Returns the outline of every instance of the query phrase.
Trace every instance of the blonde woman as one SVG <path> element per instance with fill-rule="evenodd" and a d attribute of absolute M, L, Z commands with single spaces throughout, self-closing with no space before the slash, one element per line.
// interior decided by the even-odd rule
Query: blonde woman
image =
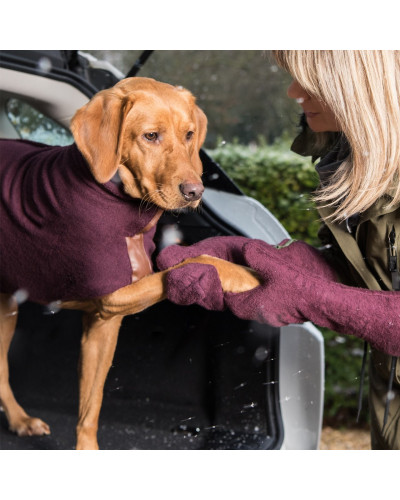
<path fill-rule="evenodd" d="M 355 335 L 371 345 L 369 398 L 371 415 L 371 443 L 373 449 L 400 449 L 400 362 L 396 362 L 400 352 L 400 51 L 274 51 L 276 62 L 294 77 L 287 94 L 299 103 L 303 112 L 303 130 L 291 148 L 300 154 L 320 159 L 316 169 L 320 177 L 320 186 L 314 197 L 322 220 L 320 235 L 325 250 L 319 251 L 302 242 L 283 242 L 275 248 L 261 241 L 237 237 L 210 238 L 188 248 L 169 247 L 160 254 L 158 264 L 163 269 L 190 257 L 206 253 L 252 267 L 263 279 L 263 284 L 248 292 L 236 294 L 223 293 L 217 274 L 212 266 L 190 265 L 170 272 L 168 276 L 168 299 L 180 304 L 197 303 L 209 309 L 228 308 L 239 317 L 279 326 L 308 320 L 341 333 Z"/>

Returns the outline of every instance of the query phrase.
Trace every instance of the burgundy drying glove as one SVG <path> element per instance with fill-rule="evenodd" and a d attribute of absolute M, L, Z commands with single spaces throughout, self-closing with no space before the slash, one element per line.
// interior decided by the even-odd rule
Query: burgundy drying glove
<path fill-rule="evenodd" d="M 197 304 L 209 310 L 221 311 L 225 309 L 224 300 L 224 295 L 218 273 L 215 267 L 211 265 L 191 263 L 168 272 L 166 280 L 166 288 L 167 296 L 170 301 L 180 305 L 186 305 Z"/>
<path fill-rule="evenodd" d="M 168 273 L 166 281 L 166 290 L 168 299 L 176 304 L 183 305 L 197 304 L 210 310 L 221 310 L 225 309 L 221 283 L 216 269 L 211 265 L 192 263 L 173 270 Z M 158 269 L 163 270 L 176 265 L 189 258 L 197 257 L 204 254 L 239 264 L 244 264 L 243 247 L 251 240 L 245 237 L 235 236 L 224 236 L 205 239 L 191 246 L 172 245 L 162 250 L 157 258 Z"/>
<path fill-rule="evenodd" d="M 157 257 L 157 265 L 160 271 L 176 265 L 186 259 L 200 256 L 204 254 L 239 264 L 244 264 L 243 253 L 243 246 L 251 240 L 247 238 L 238 236 L 220 236 L 206 239 L 190 246 L 186 246 L 172 245 L 162 250 Z"/>
<path fill-rule="evenodd" d="M 220 311 L 225 309 L 223 292 L 218 274 L 215 268 L 211 265 L 191 263 L 180 268 L 174 269 L 168 273 L 166 281 L 167 298 L 176 304 L 183 305 L 197 304 L 207 309 Z M 172 245 L 162 250 L 157 258 L 157 266 L 161 270 L 174 266 L 189 258 L 197 257 L 204 254 L 239 264 L 244 264 L 243 247 L 251 240 L 245 237 L 235 236 L 222 236 L 205 239 L 191 246 Z"/>
<path fill-rule="evenodd" d="M 210 265 L 192 263 L 169 272 L 166 281 L 166 289 L 168 300 L 181 305 L 197 304 L 211 310 L 224 310 L 224 295 L 216 268 Z M 158 263 L 160 268 L 168 268 L 188 258 L 199 256 L 205 253 L 241 264 L 246 264 L 243 253 L 243 248 L 252 240 L 242 237 L 218 237 L 205 240 L 189 247 L 171 246 L 161 252 Z M 318 251 L 309 245 L 301 241 L 285 240 L 276 247 L 255 239 L 271 253 L 269 258 L 273 259 L 275 254 L 279 254 L 282 258 L 318 275 L 334 280 L 336 275 Z"/>
<path fill-rule="evenodd" d="M 339 333 L 354 335 L 368 342 L 377 349 L 392 356 L 400 356 L 400 296 L 398 292 L 375 291 L 342 285 L 335 282 L 334 275 L 326 264 L 322 267 L 320 262 L 311 269 L 308 262 L 299 262 L 294 259 L 287 259 L 288 253 L 284 254 L 283 249 L 277 249 L 257 240 L 253 240 L 244 246 L 244 255 L 247 265 L 255 270 L 263 278 L 264 283 L 250 291 L 242 293 L 224 293 L 225 304 L 238 317 L 270 324 L 274 326 L 281 326 L 293 323 L 300 323 L 309 320 L 319 326 L 329 328 Z M 301 242 L 296 242 L 286 248 L 296 245 Z"/>

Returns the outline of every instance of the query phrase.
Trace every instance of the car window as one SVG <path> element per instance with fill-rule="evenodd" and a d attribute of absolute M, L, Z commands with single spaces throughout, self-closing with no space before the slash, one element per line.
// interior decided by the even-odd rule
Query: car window
<path fill-rule="evenodd" d="M 12 98 L 7 101 L 6 107 L 6 111 L 8 118 L 20 137 L 23 139 L 44 143 L 50 145 L 68 145 L 74 142 L 73 136 L 70 131 L 42 113 L 37 110 L 32 106 L 22 100 L 16 98 Z"/>

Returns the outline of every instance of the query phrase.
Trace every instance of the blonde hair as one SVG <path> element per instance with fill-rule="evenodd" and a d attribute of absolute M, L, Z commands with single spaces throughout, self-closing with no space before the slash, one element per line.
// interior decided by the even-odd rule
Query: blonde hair
<path fill-rule="evenodd" d="M 388 195 L 388 209 L 400 201 L 400 51 L 340 50 L 327 51 L 321 50 L 272 51 L 277 63 L 291 75 L 307 93 L 322 101 L 332 110 L 350 146 L 351 153 L 332 177 L 329 185 L 321 187 L 315 197 L 315 202 L 335 207 L 333 218 L 339 220 L 366 210 L 383 196 Z"/>

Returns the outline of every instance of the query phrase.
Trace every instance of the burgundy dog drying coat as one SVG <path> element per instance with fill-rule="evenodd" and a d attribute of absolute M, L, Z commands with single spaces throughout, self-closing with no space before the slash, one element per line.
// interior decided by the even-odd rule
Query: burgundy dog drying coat
<path fill-rule="evenodd" d="M 155 247 L 153 240 L 155 225 L 161 213 L 160 209 L 154 205 L 141 204 L 141 200 L 133 199 L 123 191 L 123 185 L 110 181 L 105 184 L 97 183 L 90 172 L 88 165 L 75 144 L 64 147 L 52 146 L 20 140 L 0 140 L 1 229 L 0 252 L 0 290 L 4 293 L 12 293 L 19 289 L 26 289 L 30 300 L 47 303 L 57 300 L 73 300 L 94 298 L 113 292 L 152 272 L 151 255 Z"/>

